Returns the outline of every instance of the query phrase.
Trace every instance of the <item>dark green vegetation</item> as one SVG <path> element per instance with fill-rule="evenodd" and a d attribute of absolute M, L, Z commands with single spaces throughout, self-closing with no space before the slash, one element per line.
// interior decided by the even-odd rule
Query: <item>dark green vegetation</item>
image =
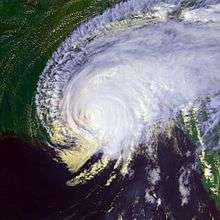
<path fill-rule="evenodd" d="M 41 129 L 38 124 L 34 105 L 34 99 L 38 78 L 45 66 L 47 61 L 58 46 L 73 29 L 82 22 L 101 12 L 112 5 L 116 0 L 50 0 L 4 0 L 0 2 L 0 107 L 0 135 L 16 135 L 29 138 L 37 138 L 41 133 Z"/>
<path fill-rule="evenodd" d="M 205 188 L 210 194 L 214 201 L 218 209 L 220 210 L 220 153 L 216 151 L 204 150 L 203 150 L 199 157 L 200 157 L 199 165 L 202 174 L 202 178 L 203 184 Z M 200 141 L 200 136 L 201 136 L 197 118 L 198 115 L 195 109 L 190 111 L 186 114 L 182 113 L 180 117 L 179 125 L 185 132 L 193 144 L 198 144 Z M 207 111 L 205 109 L 199 113 L 203 115 L 202 116 L 203 120 L 206 120 L 208 117 Z M 216 128 L 211 136 L 218 137 L 218 135 L 215 130 L 217 130 L 218 132 L 219 126 L 216 126 Z"/>

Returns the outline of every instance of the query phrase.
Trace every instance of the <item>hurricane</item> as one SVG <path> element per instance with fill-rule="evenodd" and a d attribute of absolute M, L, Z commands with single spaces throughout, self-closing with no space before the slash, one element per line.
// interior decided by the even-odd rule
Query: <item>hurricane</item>
<path fill-rule="evenodd" d="M 98 152 L 102 152 L 106 157 L 113 160 L 121 157 L 125 160 L 143 144 L 149 145 L 159 132 L 168 130 L 173 121 L 177 119 L 181 112 L 188 108 L 202 109 L 204 104 L 211 113 L 209 120 L 200 122 L 202 144 L 205 140 L 206 135 L 219 123 L 220 65 L 220 14 L 220 5 L 218 1 L 201 1 L 188 4 L 184 1 L 132 0 L 118 4 L 103 13 L 83 23 L 70 34 L 52 55 L 39 79 L 35 101 L 39 118 L 49 136 L 49 141 L 52 147 L 59 149 L 61 155 L 65 152 L 72 155 L 71 164 L 72 170 L 76 170 L 86 162 L 90 157 Z M 219 141 L 214 147 L 219 149 Z"/>
<path fill-rule="evenodd" d="M 220 0 L 52 0 L 39 0 L 11 1 L 3 0 L 0 4 L 0 151 L 0 219 L 16 219 L 123 220 L 163 220 L 167 219 L 182 220 L 216 220 L 220 219 Z"/>

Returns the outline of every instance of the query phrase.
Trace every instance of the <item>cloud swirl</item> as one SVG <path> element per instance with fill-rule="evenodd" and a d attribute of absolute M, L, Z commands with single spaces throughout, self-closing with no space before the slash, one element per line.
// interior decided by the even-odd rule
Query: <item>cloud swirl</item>
<path fill-rule="evenodd" d="M 60 46 L 48 62 L 39 80 L 36 98 L 37 113 L 43 125 L 46 129 L 54 146 L 65 148 L 78 155 L 78 159 L 86 158 L 100 150 L 110 158 L 117 158 L 122 154 L 127 155 L 135 149 L 139 144 L 148 142 L 155 124 L 165 124 L 177 116 L 178 112 L 191 103 L 199 103 L 207 97 L 215 97 L 220 91 L 220 10 L 220 6 L 217 1 L 208 1 L 188 7 L 183 6 L 183 1 L 176 1 L 133 0 L 121 3 L 88 21 L 80 26 L 70 34 Z"/>

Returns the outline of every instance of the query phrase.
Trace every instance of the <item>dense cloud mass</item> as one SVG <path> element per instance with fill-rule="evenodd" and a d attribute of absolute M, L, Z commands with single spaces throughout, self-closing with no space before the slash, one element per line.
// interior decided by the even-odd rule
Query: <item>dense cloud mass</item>
<path fill-rule="evenodd" d="M 83 24 L 71 33 L 52 56 L 40 78 L 36 98 L 36 104 L 39 118 L 49 134 L 50 140 L 54 146 L 65 147 L 69 150 L 78 152 L 82 151 L 88 156 L 100 150 L 109 157 L 114 159 L 123 154 L 126 158 L 140 143 L 148 143 L 159 124 L 162 128 L 178 115 L 180 111 L 190 105 L 200 107 L 207 97 L 218 101 L 220 90 L 220 76 L 219 72 L 220 66 L 220 4 L 216 1 L 208 1 L 184 7 L 183 1 L 154 1 L 132 0 L 120 4 Z M 219 107 L 211 119 L 204 127 L 204 133 L 208 132 L 212 125 L 219 122 Z M 218 105 L 214 101 L 210 103 L 210 108 L 214 108 Z"/>

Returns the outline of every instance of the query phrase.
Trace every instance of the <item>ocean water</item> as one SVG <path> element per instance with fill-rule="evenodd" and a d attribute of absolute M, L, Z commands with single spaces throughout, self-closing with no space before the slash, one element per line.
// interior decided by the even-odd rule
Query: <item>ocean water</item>
<path fill-rule="evenodd" d="M 168 138 L 177 137 L 178 144 L 185 139 L 178 138 L 182 132 L 195 149 L 190 147 L 185 153 L 180 144 L 179 150 L 189 158 L 192 153 L 194 163 L 178 168 L 178 191 L 181 197 L 181 207 L 190 203 L 190 174 L 200 173 L 203 184 L 216 206 L 220 207 L 219 133 L 220 113 L 219 99 L 220 89 L 219 55 L 220 17 L 219 18 L 220 6 L 218 1 L 130 1 L 114 6 L 118 1 L 32 1 L 24 2 L 14 1 L 1 1 L 0 6 L 1 18 L 0 55 L 1 59 L 0 128 L 1 136 L 17 136 L 30 142 L 40 141 L 52 149 L 73 175 L 66 183 L 70 187 L 80 187 L 93 181 L 109 169 L 115 163 L 113 171 L 102 185 L 110 186 L 114 180 L 124 176 L 132 178 L 133 173 L 137 173 L 136 158 L 141 157 L 140 162 L 147 170 L 147 176 L 142 177 L 149 179 L 150 187 L 143 187 L 145 202 L 152 204 L 163 204 L 163 196 L 152 196 L 151 191 L 157 192 L 157 184 L 162 184 L 164 170 L 160 151 L 167 148 L 160 134 Z M 117 215 L 123 216 L 123 208 L 119 209 Z M 146 164 L 142 156 L 142 150 L 147 157 Z M 155 142 L 160 142 L 159 147 L 155 147 Z M 118 169 L 121 177 L 115 174 Z M 181 132 L 173 133 L 178 128 Z M 166 152 L 163 156 L 169 158 Z M 95 163 L 91 162 L 95 156 Z M 146 215 L 141 219 L 147 219 Z"/>

